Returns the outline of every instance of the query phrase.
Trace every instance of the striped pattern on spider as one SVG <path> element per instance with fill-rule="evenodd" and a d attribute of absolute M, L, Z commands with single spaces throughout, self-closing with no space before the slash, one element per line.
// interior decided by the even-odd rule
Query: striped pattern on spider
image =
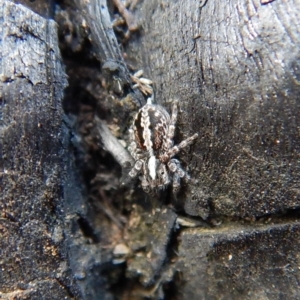
<path fill-rule="evenodd" d="M 179 145 L 174 145 L 173 141 L 178 111 L 178 101 L 174 101 L 173 104 L 171 116 L 162 106 L 153 104 L 151 98 L 149 98 L 146 105 L 139 110 L 135 117 L 132 125 L 129 130 L 131 143 L 128 149 L 135 161 L 135 163 L 129 174 L 132 177 L 139 176 L 143 190 L 147 193 L 166 188 L 171 183 L 175 192 L 179 191 L 181 178 L 187 176 L 186 172 L 182 169 L 179 159 L 172 158 L 182 149 L 188 146 L 198 137 L 197 133 L 190 137 L 184 140 Z"/>

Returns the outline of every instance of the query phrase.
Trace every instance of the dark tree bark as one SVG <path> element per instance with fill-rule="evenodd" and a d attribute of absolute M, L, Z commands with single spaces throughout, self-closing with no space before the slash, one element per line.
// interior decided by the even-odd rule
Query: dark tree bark
<path fill-rule="evenodd" d="M 173 267 L 178 276 L 174 276 L 173 286 L 177 299 L 255 299 L 259 298 L 274 299 L 296 299 L 300 296 L 297 290 L 299 274 L 297 266 L 299 226 L 297 219 L 300 204 L 299 181 L 300 174 L 299 153 L 300 129 L 299 72 L 299 54 L 300 35 L 298 23 L 299 2 L 264 1 L 190 1 L 143 1 L 139 16 L 142 23 L 143 33 L 139 48 L 140 61 L 156 85 L 156 102 L 169 107 L 168 100 L 178 98 L 180 102 L 181 116 L 177 132 L 180 139 L 198 131 L 199 137 L 195 145 L 183 155 L 178 155 L 189 168 L 193 179 L 179 197 L 185 211 L 189 215 L 220 222 L 218 227 L 181 230 L 178 234 L 178 244 L 177 261 Z"/>
<path fill-rule="evenodd" d="M 81 127 L 82 137 L 69 133 L 70 121 L 64 123 L 61 105 L 66 78 L 61 65 L 54 22 L 44 19 L 21 6 L 0 0 L 1 30 L 1 162 L 1 259 L 0 296 L 5 299 L 61 299 L 65 298 L 88 299 L 242 299 L 298 299 L 299 198 L 299 142 L 300 138 L 299 91 L 299 3 L 295 1 L 164 1 L 141 1 L 134 12 L 141 25 L 139 34 L 134 34 L 122 50 L 117 49 L 116 38 L 108 39 L 113 32 L 106 15 L 104 24 L 95 24 L 99 10 L 89 8 L 102 4 L 108 14 L 107 1 L 64 1 L 58 18 L 66 18 L 59 23 L 68 29 L 62 49 L 73 52 L 66 60 L 70 87 L 66 94 L 65 105 L 67 111 L 77 114 L 77 124 L 86 118 L 87 127 Z M 147 77 L 155 82 L 155 101 L 170 110 L 170 99 L 179 99 L 180 110 L 175 139 L 176 143 L 196 132 L 200 135 L 195 144 L 177 156 L 192 178 L 184 183 L 176 200 L 171 194 L 163 193 L 181 212 L 165 206 L 164 199 L 148 199 L 136 188 L 118 187 L 119 168 L 110 155 L 101 149 L 91 128 L 96 125 L 94 115 L 120 128 L 119 139 L 127 140 L 128 117 L 130 105 L 125 92 L 122 97 L 113 94 L 100 84 L 101 71 L 89 57 L 82 63 L 76 55 L 84 55 L 85 38 L 81 34 L 88 26 L 91 31 L 90 41 L 98 51 L 95 56 L 116 77 L 114 65 L 105 63 L 119 61 L 127 92 L 132 92 L 129 69 L 123 60 L 137 69 L 143 68 Z M 94 150 L 77 156 L 80 165 L 90 164 L 82 175 L 75 164 L 73 145 L 80 144 L 76 151 L 83 151 L 81 139 Z M 85 174 L 88 178 L 88 200 L 80 177 Z M 92 112 L 85 113 L 89 104 Z"/>
<path fill-rule="evenodd" d="M 275 1 L 265 5 L 258 1 L 234 1 L 217 3 L 213 1 L 179 1 L 161 4 L 157 1 L 145 1 L 141 10 L 144 33 L 141 45 L 146 68 L 156 84 L 156 100 L 163 105 L 169 99 L 176 97 L 180 99 L 182 115 L 178 131 L 186 136 L 197 131 L 200 136 L 196 144 L 186 156 L 186 162 L 190 167 L 192 176 L 198 182 L 190 185 L 186 194 L 185 209 L 188 214 L 206 217 L 213 214 L 244 217 L 261 216 L 299 207 L 300 202 L 299 187 L 299 113 L 299 44 L 298 11 L 299 5 L 297 1 L 287 2 Z"/>
<path fill-rule="evenodd" d="M 0 0 L 0 53 L 1 59 L 0 72 L 1 76 L 0 89 L 1 96 L 0 101 L 0 175 L 1 185 L 0 208 L 1 212 L 0 227 L 0 254 L 1 258 L 0 299 L 70 299 L 79 295 L 67 260 L 68 254 L 65 242 L 65 207 L 63 194 L 66 175 L 66 138 L 68 131 L 62 128 L 63 113 L 61 102 L 67 82 L 61 59 L 57 41 L 57 28 L 54 21 L 45 19 L 22 6 L 8 1 Z"/>

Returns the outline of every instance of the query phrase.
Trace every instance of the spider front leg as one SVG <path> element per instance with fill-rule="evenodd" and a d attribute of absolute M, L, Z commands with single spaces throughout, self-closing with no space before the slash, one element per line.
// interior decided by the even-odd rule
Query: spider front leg
<path fill-rule="evenodd" d="M 145 153 L 139 148 L 138 148 L 137 144 L 134 140 L 134 134 L 132 129 L 129 130 L 131 142 L 128 148 L 128 150 L 135 161 L 141 160 L 145 155 Z"/>
<path fill-rule="evenodd" d="M 167 153 L 161 154 L 159 158 L 161 162 L 166 162 L 176 155 L 179 152 L 184 148 L 191 144 L 198 136 L 198 134 L 197 133 L 192 136 L 184 140 L 178 145 L 172 147 L 165 152 Z"/>
<path fill-rule="evenodd" d="M 171 159 L 168 164 L 169 171 L 173 173 L 173 182 L 172 184 L 174 193 L 176 193 L 179 191 L 180 187 L 180 182 L 182 177 L 188 176 L 184 170 L 183 170 L 179 161 L 180 160 L 175 159 Z"/>
<path fill-rule="evenodd" d="M 130 128 L 129 131 L 129 137 L 131 142 L 128 148 L 128 150 L 133 158 L 136 160 L 138 160 L 137 155 L 138 151 L 136 141 L 135 143 L 134 132 L 132 128 Z"/>
<path fill-rule="evenodd" d="M 137 160 L 134 165 L 130 172 L 129 171 L 129 175 L 133 178 L 137 176 L 139 174 L 141 170 L 143 165 L 143 161 L 141 160 Z"/>
<path fill-rule="evenodd" d="M 166 136 L 166 142 L 164 146 L 165 151 L 166 150 L 170 149 L 173 145 L 173 140 L 175 133 L 175 126 L 177 121 L 178 109 L 178 102 L 176 99 L 173 103 L 171 117 L 170 122 Z"/>
<path fill-rule="evenodd" d="M 171 159 L 168 163 L 168 167 L 171 172 L 173 173 L 177 173 L 179 176 L 181 178 L 185 176 L 185 172 L 184 171 L 181 167 L 181 165 L 179 161 L 180 160 L 175 159 Z"/>

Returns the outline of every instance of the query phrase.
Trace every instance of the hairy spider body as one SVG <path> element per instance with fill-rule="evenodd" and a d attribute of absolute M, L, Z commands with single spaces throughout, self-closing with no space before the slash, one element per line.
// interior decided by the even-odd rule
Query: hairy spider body
<path fill-rule="evenodd" d="M 129 174 L 132 177 L 140 176 L 142 188 L 146 193 L 154 190 L 163 189 L 167 186 L 172 183 L 174 191 L 178 191 L 180 184 L 180 179 L 186 176 L 186 172 L 181 167 L 179 160 L 173 158 L 179 151 L 189 145 L 197 138 L 198 133 L 186 139 L 174 147 L 173 142 L 178 111 L 178 102 L 174 101 L 171 116 L 162 106 L 153 104 L 149 98 L 147 104 L 140 109 L 136 115 L 129 131 L 131 143 L 128 149 L 135 161 L 135 163 Z"/>

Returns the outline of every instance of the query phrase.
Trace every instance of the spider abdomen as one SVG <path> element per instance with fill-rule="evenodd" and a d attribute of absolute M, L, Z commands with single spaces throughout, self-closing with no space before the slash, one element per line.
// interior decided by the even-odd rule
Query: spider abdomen
<path fill-rule="evenodd" d="M 148 104 L 139 110 L 136 116 L 133 124 L 133 128 L 136 141 L 139 148 L 146 151 L 151 152 L 160 150 L 162 148 L 163 142 L 168 130 L 168 126 L 170 121 L 170 117 L 167 111 L 162 107 L 158 105 Z"/>

